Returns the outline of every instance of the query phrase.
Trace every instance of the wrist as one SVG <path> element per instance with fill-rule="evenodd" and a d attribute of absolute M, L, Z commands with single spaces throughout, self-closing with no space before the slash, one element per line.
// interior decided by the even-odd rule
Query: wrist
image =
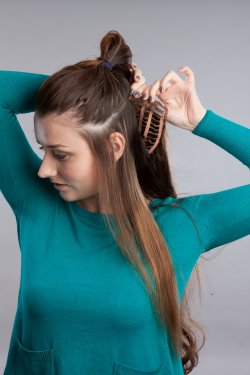
<path fill-rule="evenodd" d="M 205 115 L 207 111 L 203 106 L 195 115 L 194 120 L 192 122 L 191 126 L 192 130 L 191 130 L 192 132 L 201 121 Z"/>

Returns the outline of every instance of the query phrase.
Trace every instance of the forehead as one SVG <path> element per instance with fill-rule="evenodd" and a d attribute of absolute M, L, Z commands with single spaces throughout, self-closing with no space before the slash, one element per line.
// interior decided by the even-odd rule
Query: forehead
<path fill-rule="evenodd" d="M 58 143 L 60 143 L 68 141 L 68 142 L 73 140 L 84 141 L 82 137 L 77 133 L 75 125 L 75 120 L 71 118 L 68 114 L 57 115 L 53 114 L 47 115 L 41 118 L 36 115 L 35 113 L 34 118 L 34 129 L 37 141 L 40 143 L 48 143 L 56 141 Z"/>

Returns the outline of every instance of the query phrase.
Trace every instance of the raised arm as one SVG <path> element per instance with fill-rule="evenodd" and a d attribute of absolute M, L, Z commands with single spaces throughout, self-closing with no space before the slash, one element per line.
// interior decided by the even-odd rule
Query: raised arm
<path fill-rule="evenodd" d="M 36 94 L 43 81 L 49 77 L 47 75 L 23 72 L 0 70 L 0 147 L 1 151 L 0 170 L 0 189 L 3 195 L 13 210 L 15 211 L 20 201 L 24 199 L 27 194 L 35 187 L 39 180 L 37 173 L 41 160 L 36 154 L 31 147 L 17 119 L 17 114 L 33 112 L 35 109 L 35 100 Z"/>
<path fill-rule="evenodd" d="M 214 248 L 234 241 L 250 234 L 250 184 L 245 185 L 213 193 L 186 197 L 179 200 L 180 203 L 187 208 L 194 219 L 200 232 L 202 241 L 204 245 L 204 252 Z M 201 121 L 192 132 L 195 135 L 208 139 L 224 149 L 243 163 L 246 167 L 250 168 L 250 129 L 226 119 L 216 114 L 209 109 Z"/>
<path fill-rule="evenodd" d="M 205 138 L 221 147 L 235 157 L 248 168 L 250 168 L 250 129 L 222 117 L 210 110 L 206 110 L 201 103 L 196 91 L 194 74 L 190 68 L 186 66 L 178 70 L 187 74 L 183 81 L 176 72 L 172 71 L 168 72 L 161 80 L 156 81 L 149 87 L 137 84 L 137 91 L 144 96 L 145 101 L 150 95 L 154 102 L 156 95 L 160 98 L 167 110 L 167 121 L 174 126 L 180 127 L 191 132 L 197 136 Z M 189 211 L 198 229 L 203 245 L 203 251 L 207 251 L 221 245 L 234 241 L 250 234 L 250 184 L 233 188 L 209 194 L 202 194 L 178 199 L 174 200 Z"/>
<path fill-rule="evenodd" d="M 207 139 L 216 144 L 228 152 L 242 162 L 246 167 L 250 168 L 250 129 L 220 116 L 211 110 L 207 110 L 205 115 L 199 123 L 194 129 L 192 133 L 196 135 Z"/>

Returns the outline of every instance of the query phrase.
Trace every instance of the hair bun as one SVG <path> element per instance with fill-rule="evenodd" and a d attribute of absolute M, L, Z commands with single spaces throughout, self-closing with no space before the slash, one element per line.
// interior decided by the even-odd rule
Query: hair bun
<path fill-rule="evenodd" d="M 132 61 L 132 55 L 131 51 L 129 47 L 126 43 L 124 39 L 119 32 L 115 30 L 111 30 L 103 37 L 100 43 L 100 57 L 97 59 L 101 59 L 106 63 L 106 67 L 109 63 L 111 68 L 112 66 L 112 70 L 119 71 L 126 77 L 128 81 L 130 81 L 131 73 L 130 69 L 130 65 Z"/>

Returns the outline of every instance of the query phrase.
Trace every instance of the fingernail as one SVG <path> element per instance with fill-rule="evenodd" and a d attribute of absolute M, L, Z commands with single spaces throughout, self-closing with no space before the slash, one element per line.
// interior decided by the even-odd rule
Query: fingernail
<path fill-rule="evenodd" d="M 137 74 L 136 79 L 138 79 L 139 81 L 140 77 L 139 74 L 138 76 Z"/>
<path fill-rule="evenodd" d="M 162 92 L 163 89 L 161 85 L 159 88 L 160 93 L 161 92 Z"/>
<path fill-rule="evenodd" d="M 152 96 L 149 96 L 148 101 L 151 102 L 152 100 Z"/>

